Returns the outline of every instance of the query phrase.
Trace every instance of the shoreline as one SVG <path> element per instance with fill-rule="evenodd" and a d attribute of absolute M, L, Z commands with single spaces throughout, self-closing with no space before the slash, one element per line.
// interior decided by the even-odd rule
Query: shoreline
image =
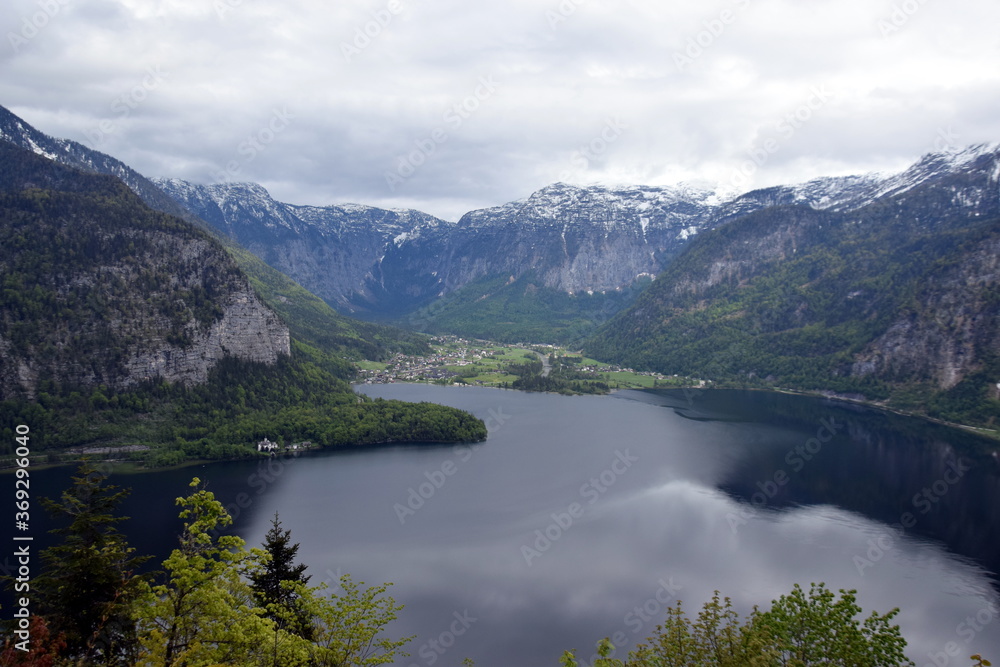
<path fill-rule="evenodd" d="M 1000 443 L 1000 430 L 947 421 L 924 414 L 905 410 L 876 401 L 855 398 L 830 391 L 802 390 L 779 387 L 769 387 L 704 386 L 684 385 L 664 387 L 620 387 L 611 389 L 605 394 L 564 393 L 549 391 L 542 392 L 506 387 L 461 384 L 437 385 L 431 381 L 399 380 L 394 382 L 384 383 L 352 383 L 352 387 L 357 386 L 372 386 L 396 384 L 438 386 L 448 388 L 477 389 L 493 389 L 567 396 L 609 396 L 621 391 L 628 391 L 693 390 L 697 391 L 728 390 L 766 392 L 830 400 L 875 409 L 903 417 L 919 419 L 950 428 L 954 428 L 990 439 Z"/>
<path fill-rule="evenodd" d="M 780 387 L 764 388 L 760 387 L 694 386 L 615 388 L 604 394 L 566 394 L 559 392 L 537 392 L 528 390 L 479 385 L 454 384 L 444 385 L 432 382 L 399 380 L 387 383 L 351 383 L 352 388 L 396 384 L 433 386 L 462 389 L 492 389 L 530 393 L 540 393 L 572 397 L 577 396 L 609 396 L 622 391 L 673 391 L 694 390 L 698 391 L 727 390 L 766 392 L 834 401 L 873 409 L 907 418 L 922 420 L 942 426 L 981 436 L 996 443 L 1000 448 L 1000 430 L 993 429 L 952 422 L 890 406 L 880 402 L 850 397 L 832 392 L 801 390 Z M 252 456 L 229 459 L 194 459 L 168 466 L 144 467 L 137 462 L 116 458 L 108 459 L 92 458 L 88 460 L 97 464 L 110 464 L 112 473 L 132 475 L 160 472 L 229 461 L 263 460 L 314 453 L 364 450 L 413 445 L 445 446 L 452 445 L 474 445 L 483 442 L 443 442 L 388 441 L 384 442 L 349 445 L 333 448 L 317 447 L 275 456 Z M 32 470 L 77 466 L 85 459 L 81 458 L 72 461 L 32 464 Z M 16 467 L 0 468 L 0 476 L 14 472 Z"/>

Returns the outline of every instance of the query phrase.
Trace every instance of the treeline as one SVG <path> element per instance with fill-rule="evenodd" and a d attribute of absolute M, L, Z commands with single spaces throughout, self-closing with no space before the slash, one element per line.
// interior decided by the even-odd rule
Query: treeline
<path fill-rule="evenodd" d="M 248 288 L 247 279 L 207 234 L 173 217 L 148 209 L 124 184 L 110 177 L 83 174 L 53 164 L 6 144 L 0 148 L 0 334 L 5 342 L 0 367 L 7 385 L 15 373 L 3 365 L 19 365 L 29 376 L 94 378 L 92 384 L 116 384 L 125 373 L 123 364 L 133 352 L 149 349 L 157 335 L 182 348 L 191 344 L 193 332 L 206 329 L 223 315 L 222 304 L 229 295 Z M 13 388 L 5 385 L 0 395 L 10 395 Z M 37 183 L 62 189 L 27 187 Z"/>
<path fill-rule="evenodd" d="M 357 361 L 364 359 L 382 361 L 397 353 L 419 356 L 430 354 L 431 349 L 426 337 L 416 333 L 385 325 L 351 319 L 339 314 L 323 301 L 303 288 L 287 276 L 267 265 L 259 258 L 229 239 L 222 239 L 223 244 L 237 263 L 249 277 L 254 289 L 288 326 L 294 338 L 340 357 Z"/>
<path fill-rule="evenodd" d="M 324 667 L 390 664 L 410 638 L 392 639 L 384 633 L 401 608 L 386 592 L 389 584 L 367 587 L 345 575 L 338 581 L 310 587 L 305 565 L 296 562 L 298 547 L 281 527 L 277 514 L 261 548 L 248 549 L 242 538 L 219 534 L 233 521 L 219 501 L 194 478 L 190 495 L 177 499 L 184 525 L 178 544 L 157 572 L 139 573 L 148 556 L 137 555 L 115 525 L 124 519 L 113 514 L 127 492 L 108 484 L 95 469 L 83 467 L 59 500 L 46 503 L 50 512 L 65 524 L 55 530 L 62 542 L 42 552 L 43 571 L 31 581 L 31 617 L 8 621 L 0 661 L 5 666 L 59 667 L 64 666 L 169 667 L 217 666 Z"/>
<path fill-rule="evenodd" d="M 476 281 L 438 300 L 407 318 L 407 324 L 417 330 L 513 343 L 525 340 L 572 344 L 582 341 L 615 314 L 630 304 L 649 283 L 649 279 L 640 279 L 629 287 L 604 293 L 583 293 L 571 294 L 544 286 L 534 271 L 527 271 L 511 283 L 508 275 L 487 277 Z"/>
<path fill-rule="evenodd" d="M 68 447 L 138 445 L 149 449 L 123 452 L 121 457 L 155 466 L 172 465 L 190 459 L 233 459 L 257 455 L 255 444 L 264 438 L 288 444 L 309 441 L 319 447 L 344 447 L 396 442 L 477 442 L 487 438 L 485 423 L 466 412 L 437 404 L 376 400 L 354 393 L 346 379 L 354 370 L 347 362 L 295 341 L 292 356 L 282 358 L 273 366 L 227 358 L 212 369 L 207 383 L 190 387 L 153 381 L 128 392 L 112 392 L 100 387 L 89 390 L 45 384 L 34 402 L 23 399 L 0 402 L 0 456 L 11 456 L 16 426 L 25 423 L 38 435 L 34 452 L 49 455 L 53 461 L 78 458 L 78 454 L 61 454 Z"/>
<path fill-rule="evenodd" d="M 907 643 L 900 630 L 892 621 L 899 612 L 898 607 L 885 614 L 874 612 L 860 620 L 863 610 L 857 603 L 855 590 L 840 590 L 838 596 L 821 583 L 811 585 L 808 593 L 797 583 L 790 592 L 773 601 L 767 611 L 755 607 L 749 617 L 741 618 L 728 598 L 721 599 L 718 590 L 693 619 L 687 615 L 680 601 L 668 608 L 666 619 L 647 640 L 628 653 L 627 659 L 615 659 L 617 651 L 611 637 L 599 642 L 589 664 L 593 667 L 783 667 L 916 667 L 904 654 Z M 580 667 L 575 652 L 566 651 L 559 662 L 563 667 Z M 949 664 L 957 652 L 942 653 L 928 655 L 939 665 Z M 991 662 L 974 653 L 970 658 L 973 667 L 991 667 Z"/>
<path fill-rule="evenodd" d="M 552 359 L 552 364 L 549 375 L 543 376 L 543 363 L 537 359 L 523 364 L 511 364 L 505 369 L 507 373 L 518 376 L 518 379 L 510 384 L 510 388 L 519 390 L 530 391 L 553 392 L 565 394 L 607 394 L 611 389 L 606 382 L 593 380 L 592 376 L 576 371 L 570 363 L 563 363 L 561 359 Z"/>
<path fill-rule="evenodd" d="M 699 236 L 632 307 L 615 318 L 583 346 L 589 355 L 642 369 L 712 380 L 720 385 L 739 387 L 780 387 L 857 394 L 952 421 L 987 425 L 1000 418 L 1000 406 L 993 391 L 1000 364 L 990 330 L 1000 319 L 1000 300 L 965 261 L 1000 238 L 1000 220 L 940 220 L 936 225 L 927 225 L 928 213 L 916 205 L 919 201 L 871 207 L 851 216 L 791 207 L 777 207 L 757 212 Z M 901 320 L 911 323 L 912 335 L 927 336 L 925 343 L 942 350 L 953 343 L 965 345 L 976 360 L 972 372 L 956 386 L 942 391 L 928 362 L 918 352 L 910 361 L 862 374 L 855 365 L 871 344 Z M 953 287 L 965 283 L 978 285 L 963 291 Z"/>
<path fill-rule="evenodd" d="M 427 350 L 425 339 L 382 326 L 344 319 L 293 283 L 231 246 L 231 252 L 254 270 L 249 279 L 214 238 L 181 219 L 150 209 L 117 178 L 80 172 L 0 141 L 0 400 L 0 461 L 11 454 L 14 429 L 22 424 L 31 428 L 37 462 L 58 462 L 80 457 L 69 448 L 117 448 L 112 456 L 159 466 L 193 458 L 224 459 L 256 455 L 255 444 L 264 437 L 289 443 L 311 441 L 314 446 L 345 446 L 408 441 L 456 442 L 484 440 L 486 427 L 468 414 L 438 406 L 379 403 L 355 395 L 348 383 L 355 373 L 351 359 L 386 356 L 395 343 L 400 349 Z M 178 353 L 164 344 L 184 348 L 223 315 L 223 308 L 234 295 L 246 295 L 253 284 L 289 318 L 294 332 L 292 354 L 269 366 L 225 357 L 212 367 L 208 383 L 190 387 L 154 379 L 133 385 L 127 364 L 140 353 Z"/>

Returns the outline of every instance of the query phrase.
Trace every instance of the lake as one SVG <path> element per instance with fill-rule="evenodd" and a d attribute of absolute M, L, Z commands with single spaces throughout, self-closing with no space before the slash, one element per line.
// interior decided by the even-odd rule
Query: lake
<path fill-rule="evenodd" d="M 472 446 L 412 446 L 311 454 L 287 461 L 222 463 L 151 474 L 117 476 L 114 482 L 135 487 L 124 511 L 134 517 L 125 529 L 139 550 L 165 554 L 178 524 L 172 498 L 186 494 L 189 478 L 198 474 L 237 517 L 234 530 L 254 546 L 261 541 L 276 511 L 296 542 L 314 583 L 334 583 L 342 572 L 369 583 L 395 582 L 390 594 L 406 606 L 391 629 L 393 636 L 416 635 L 400 665 L 458 665 L 468 656 L 480 667 L 555 665 L 564 649 L 576 649 L 589 665 L 595 642 L 608 635 L 624 650 L 650 635 L 677 598 L 694 614 L 717 588 L 743 613 L 791 590 L 794 583 L 825 582 L 830 589 L 854 588 L 866 613 L 900 607 L 899 622 L 916 665 L 969 665 L 974 651 L 1000 661 L 1000 458 L 991 442 L 972 434 L 855 405 L 802 396 L 740 391 L 622 391 L 609 396 L 564 396 L 493 389 L 397 384 L 357 387 L 370 396 L 435 402 L 468 410 L 488 422 L 489 440 Z M 70 470 L 36 471 L 41 483 L 60 489 Z"/>

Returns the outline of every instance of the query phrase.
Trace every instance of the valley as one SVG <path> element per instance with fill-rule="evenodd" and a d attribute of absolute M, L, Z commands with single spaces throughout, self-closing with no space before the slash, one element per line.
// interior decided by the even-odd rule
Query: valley
<path fill-rule="evenodd" d="M 10 0 L 0 14 L 7 40 L 0 98 L 0 487 L 1 667 L 987 667 L 1000 659 L 1000 103 L 1000 4 L 983 0 L 879 2 L 500 2 L 177 2 Z"/>
<path fill-rule="evenodd" d="M 552 184 L 520 200 L 466 213 L 453 223 L 417 211 L 352 204 L 301 206 L 279 202 L 254 183 L 195 184 L 175 179 L 147 179 L 109 156 L 41 133 L 6 110 L 0 110 L 0 134 L 12 158 L 11 188 L 45 183 L 18 175 L 24 154 L 36 156 L 32 168 L 65 190 L 71 170 L 118 180 L 144 205 L 204 246 L 215 269 L 200 274 L 165 257 L 156 276 L 130 281 L 137 241 L 121 240 L 118 259 L 97 256 L 84 262 L 72 294 L 10 274 L 5 294 L 13 317 L 0 335 L 0 367 L 11 402 L 2 427 L 8 431 L 27 410 L 57 425 L 52 457 L 62 448 L 143 446 L 133 453 L 161 466 L 189 458 L 245 456 L 268 431 L 267 421 L 283 424 L 289 441 L 374 442 L 389 435 L 375 424 L 314 438 L 313 411 L 352 402 L 348 381 L 418 381 L 580 394 L 641 387 L 706 386 L 830 393 L 992 432 L 1000 421 L 1000 312 L 997 237 L 1000 220 L 1000 146 L 985 144 L 926 155 L 903 172 L 827 178 L 730 195 L 691 185 L 610 187 Z M 120 325 L 142 310 L 132 289 L 157 290 L 175 269 L 185 274 L 181 289 L 156 295 L 158 310 L 135 321 L 148 323 L 131 330 Z M 69 348 L 59 326 L 36 328 L 57 307 L 87 325 Z M 66 260 L 22 253 L 23 224 L 9 245 L 22 274 Z M 87 252 L 97 251 L 101 234 L 128 235 L 95 227 Z M 240 358 L 265 365 L 236 371 L 231 364 Z M 291 396 L 308 397 L 312 407 L 288 404 Z M 120 277 L 104 285 L 95 277 L 102 271 Z M 69 242 L 64 250 L 78 262 L 81 251 Z M 249 395 L 234 395 L 234 378 Z M 225 297 L 224 281 L 240 294 Z M 270 388 L 298 386 L 291 394 Z"/>
<path fill-rule="evenodd" d="M 668 376 L 653 372 L 641 372 L 587 358 L 566 348 L 551 344 L 505 344 L 483 340 L 468 340 L 455 336 L 438 336 L 430 339 L 431 355 L 410 355 L 398 354 L 384 362 L 363 361 L 358 363 L 358 381 L 364 384 L 383 384 L 399 382 L 422 382 L 443 385 L 463 385 L 523 389 L 538 387 L 542 390 L 568 394 L 607 393 L 614 390 L 685 386 L 705 387 L 705 382 L 701 380 Z"/>

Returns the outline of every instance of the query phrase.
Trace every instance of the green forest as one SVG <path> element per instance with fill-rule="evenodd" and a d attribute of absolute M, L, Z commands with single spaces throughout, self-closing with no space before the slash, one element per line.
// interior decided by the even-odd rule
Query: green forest
<path fill-rule="evenodd" d="M 700 235 L 636 302 L 583 345 L 588 355 L 645 369 L 713 380 L 718 386 L 796 389 L 850 394 L 957 423 L 992 427 L 1000 417 L 1000 404 L 992 388 L 1000 374 L 1000 360 L 990 335 L 969 339 L 969 352 L 977 361 L 973 371 L 954 386 L 943 390 L 928 371 L 912 364 L 860 375 L 853 369 L 861 353 L 896 322 L 920 323 L 944 344 L 968 318 L 981 323 L 975 331 L 992 332 L 1000 322 L 1000 303 L 995 287 L 986 284 L 962 290 L 951 287 L 969 280 L 964 262 L 980 248 L 989 247 L 1000 238 L 1000 220 L 945 221 L 928 229 L 910 204 L 896 208 L 877 207 L 852 217 L 802 208 L 772 207 Z M 961 319 L 940 322 L 931 304 L 947 304 L 964 299 Z M 717 280 L 708 276 L 721 257 L 734 269 Z M 773 236 L 778 249 L 757 246 Z"/>
<path fill-rule="evenodd" d="M 473 442 L 486 438 L 484 423 L 468 414 L 443 406 L 368 399 L 353 392 L 348 382 L 355 375 L 354 359 L 384 357 L 395 351 L 422 352 L 429 349 L 423 338 L 382 326 L 355 322 L 342 317 L 293 282 L 231 248 L 253 272 L 245 274 L 217 240 L 183 220 L 151 210 L 117 178 L 78 172 L 0 141 L 0 397 L 0 465 L 9 461 L 14 431 L 20 423 L 31 427 L 35 464 L 77 460 L 86 448 L 102 448 L 107 456 L 151 466 L 173 465 L 191 459 L 228 459 L 258 455 L 255 445 L 265 437 L 283 446 L 307 444 L 305 448 L 362 446 L 399 442 Z M 170 383 L 154 378 L 136 382 L 129 374 L 126 361 L 138 352 L 190 348 L 193 335 L 222 318 L 222 304 L 235 292 L 244 293 L 253 285 L 291 321 L 291 352 L 270 365 L 224 355 L 210 368 L 207 383 Z"/>
<path fill-rule="evenodd" d="M 544 286 L 532 270 L 512 281 L 506 276 L 493 276 L 480 279 L 442 298 L 407 318 L 404 324 L 420 331 L 446 333 L 510 343 L 520 342 L 579 343 L 631 302 L 650 283 L 649 279 L 636 281 L 630 288 L 606 293 L 588 293 L 570 294 Z"/>
<path fill-rule="evenodd" d="M 208 383 L 191 387 L 158 382 L 130 391 L 114 393 L 98 387 L 86 392 L 47 385 L 34 402 L 23 399 L 0 402 L 0 456 L 11 457 L 16 424 L 28 424 L 39 437 L 33 451 L 49 463 L 76 459 L 80 454 L 64 451 L 72 447 L 141 445 L 149 449 L 124 452 L 121 457 L 155 467 L 173 465 L 189 459 L 230 459 L 257 456 L 256 444 L 264 438 L 283 444 L 309 442 L 315 447 L 345 447 L 404 442 L 454 443 L 483 441 L 487 434 L 484 422 L 460 410 L 429 403 L 417 404 L 370 398 L 354 393 L 347 381 L 354 369 L 297 341 L 291 357 L 282 357 L 274 367 L 226 358 L 211 371 Z"/>

